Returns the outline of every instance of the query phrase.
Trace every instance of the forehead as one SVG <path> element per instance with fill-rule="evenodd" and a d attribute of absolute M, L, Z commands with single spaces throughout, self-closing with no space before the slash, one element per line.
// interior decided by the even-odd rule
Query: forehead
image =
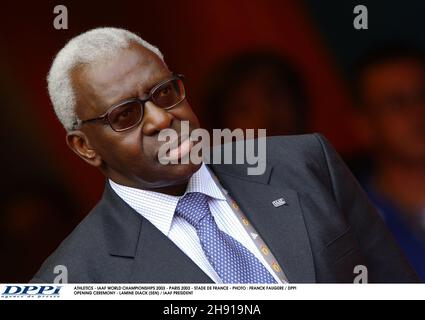
<path fill-rule="evenodd" d="M 171 74 L 164 62 L 154 53 L 140 45 L 136 44 L 131 44 L 130 48 L 118 50 L 113 56 L 106 59 L 101 59 L 94 63 L 77 68 L 72 75 L 73 83 L 77 93 L 77 99 L 79 103 L 84 105 L 84 109 L 81 113 L 99 112 L 110 106 L 123 100 L 137 96 L 142 96 L 151 89 L 154 85 L 170 76 Z"/>

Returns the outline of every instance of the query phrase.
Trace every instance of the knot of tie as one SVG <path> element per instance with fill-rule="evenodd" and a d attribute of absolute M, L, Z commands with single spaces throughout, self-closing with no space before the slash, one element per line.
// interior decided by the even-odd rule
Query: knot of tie
<path fill-rule="evenodd" d="M 202 193 L 196 192 L 191 192 L 193 193 L 188 193 L 181 198 L 178 203 L 176 208 L 175 213 L 183 218 L 196 228 L 201 220 L 206 216 L 211 213 L 208 202 L 210 197 Z"/>

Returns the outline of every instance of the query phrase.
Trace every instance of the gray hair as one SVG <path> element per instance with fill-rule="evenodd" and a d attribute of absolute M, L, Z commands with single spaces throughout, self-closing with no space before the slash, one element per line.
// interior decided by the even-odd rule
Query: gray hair
<path fill-rule="evenodd" d="M 118 50 L 128 48 L 131 42 L 136 42 L 159 56 L 163 61 L 163 56 L 159 49 L 145 41 L 137 35 L 124 29 L 114 28 L 97 28 L 88 31 L 77 36 L 70 40 L 59 52 L 54 59 L 47 77 L 48 89 L 49 95 L 56 114 L 58 118 L 66 130 L 69 131 L 73 129 L 73 124 L 78 120 L 75 110 L 76 98 L 75 91 L 71 82 L 71 72 L 77 65 L 93 63 L 96 60 L 110 57 L 115 54 Z"/>

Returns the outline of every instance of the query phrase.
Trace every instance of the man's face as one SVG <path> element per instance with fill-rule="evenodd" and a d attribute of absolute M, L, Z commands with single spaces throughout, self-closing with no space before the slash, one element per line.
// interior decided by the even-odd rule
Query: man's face
<path fill-rule="evenodd" d="M 100 168 L 105 175 L 120 184 L 143 189 L 153 189 L 159 191 L 185 184 L 190 177 L 200 166 L 191 163 L 163 165 L 158 161 L 158 152 L 163 142 L 157 141 L 160 130 L 168 128 L 175 129 L 180 136 L 181 120 L 189 121 L 191 131 L 199 126 L 199 122 L 186 99 L 171 109 L 165 110 L 157 106 L 150 101 L 145 103 L 143 118 L 139 125 L 128 130 L 120 132 L 116 132 L 108 125 L 101 122 L 94 122 L 83 124 L 80 130 L 86 138 L 87 150 L 86 154 L 88 158 L 82 157 L 88 162 Z M 78 118 L 83 120 L 97 117 L 105 113 L 110 107 L 127 99 L 134 98 L 146 98 L 153 87 L 160 82 L 171 78 L 172 74 L 162 60 L 155 54 L 149 50 L 137 44 L 132 44 L 129 48 L 119 51 L 113 58 L 101 60 L 96 63 L 75 69 L 72 75 L 73 84 L 77 94 L 77 106 L 76 110 Z"/>
<path fill-rule="evenodd" d="M 244 129 L 257 128 L 266 128 L 268 135 L 289 134 L 293 134 L 297 131 L 296 122 L 295 106 L 289 93 L 279 84 L 271 70 L 266 69 L 260 70 L 246 77 L 238 84 L 223 106 L 224 114 L 224 127 L 229 128 L 240 128 Z"/>
<path fill-rule="evenodd" d="M 417 60 L 401 58 L 396 60 L 383 63 L 370 68 L 364 75 L 362 81 L 362 93 L 364 105 L 376 147 L 384 156 L 410 163 L 425 163 L 425 68 Z"/>

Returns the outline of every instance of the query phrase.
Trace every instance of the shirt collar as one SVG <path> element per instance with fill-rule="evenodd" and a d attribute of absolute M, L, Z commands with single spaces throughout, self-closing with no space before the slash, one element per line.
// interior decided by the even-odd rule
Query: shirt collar
<path fill-rule="evenodd" d="M 157 192 L 144 190 L 121 185 L 109 179 L 112 189 L 131 207 L 149 221 L 163 233 L 168 236 L 173 220 L 175 210 L 178 202 L 181 196 L 173 196 Z M 218 186 L 217 186 L 205 164 L 203 163 L 198 171 L 195 172 L 189 180 L 185 194 L 191 192 L 200 192 L 214 199 L 221 200 L 225 200 L 225 197 Z"/>
<path fill-rule="evenodd" d="M 195 192 L 199 192 L 209 196 L 209 197 L 220 200 L 224 200 L 226 199 L 220 189 L 214 181 L 208 169 L 204 163 L 203 163 L 198 171 L 195 172 L 190 179 L 185 193 Z"/>

